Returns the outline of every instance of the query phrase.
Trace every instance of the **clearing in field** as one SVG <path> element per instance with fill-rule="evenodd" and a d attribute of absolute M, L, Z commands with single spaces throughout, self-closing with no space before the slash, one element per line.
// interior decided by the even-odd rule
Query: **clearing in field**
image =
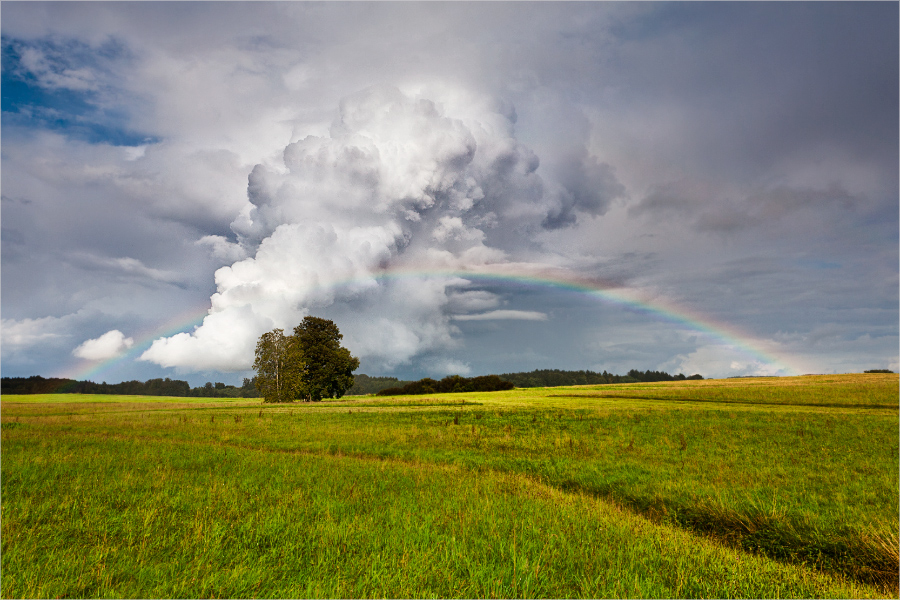
<path fill-rule="evenodd" d="M 313 404 L 263 405 L 260 401 L 112 396 L 3 396 L 2 401 L 2 596 L 7 597 L 113 596 L 126 597 L 427 597 L 897 597 L 898 568 L 898 376 L 873 374 L 609 385 L 431 396 L 347 398 Z"/>

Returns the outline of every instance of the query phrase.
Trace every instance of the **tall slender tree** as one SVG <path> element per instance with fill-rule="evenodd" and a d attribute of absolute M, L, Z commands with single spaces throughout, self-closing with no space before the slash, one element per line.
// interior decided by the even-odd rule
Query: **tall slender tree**
<path fill-rule="evenodd" d="M 292 379 L 287 372 L 290 361 L 287 355 L 289 342 L 282 329 L 274 329 L 273 331 L 265 333 L 261 336 L 257 344 L 253 368 L 257 371 L 256 386 L 259 395 L 267 402 L 288 402 L 294 400 L 293 391 L 289 385 Z"/>

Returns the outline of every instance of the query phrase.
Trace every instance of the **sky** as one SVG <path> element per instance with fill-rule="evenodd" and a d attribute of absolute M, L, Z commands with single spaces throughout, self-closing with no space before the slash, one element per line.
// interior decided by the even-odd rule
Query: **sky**
<path fill-rule="evenodd" d="M 250 375 L 258 336 L 277 327 L 289 331 L 308 314 L 334 320 L 364 374 L 405 379 L 527 371 L 546 368 L 624 372 L 634 368 L 714 377 L 838 373 L 900 367 L 898 360 L 898 4 L 893 2 L 716 3 L 586 2 L 365 2 L 2 2 L 1 368 L 4 377 L 39 375 L 112 382 L 161 377 L 237 384 Z"/>

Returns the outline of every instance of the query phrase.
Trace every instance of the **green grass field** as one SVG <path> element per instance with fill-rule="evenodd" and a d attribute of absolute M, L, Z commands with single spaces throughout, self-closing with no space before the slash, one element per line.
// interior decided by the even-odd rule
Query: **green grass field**
<path fill-rule="evenodd" d="M 873 374 L 611 385 L 432 396 L 348 398 L 312 404 L 264 405 L 259 400 L 56 395 L 2 397 L 2 579 L 2 597 L 373 597 L 898 597 L 898 375 Z"/>

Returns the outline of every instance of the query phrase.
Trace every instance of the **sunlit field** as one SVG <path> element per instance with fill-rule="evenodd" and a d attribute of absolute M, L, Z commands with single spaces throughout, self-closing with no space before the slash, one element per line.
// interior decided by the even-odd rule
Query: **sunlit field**
<path fill-rule="evenodd" d="M 318 403 L 263 405 L 260 400 L 59 395 L 2 397 L 2 597 L 613 597 L 896 597 L 898 572 L 898 375 L 869 374 L 699 381 L 512 390 L 504 392 L 395 397 L 352 397 Z"/>

